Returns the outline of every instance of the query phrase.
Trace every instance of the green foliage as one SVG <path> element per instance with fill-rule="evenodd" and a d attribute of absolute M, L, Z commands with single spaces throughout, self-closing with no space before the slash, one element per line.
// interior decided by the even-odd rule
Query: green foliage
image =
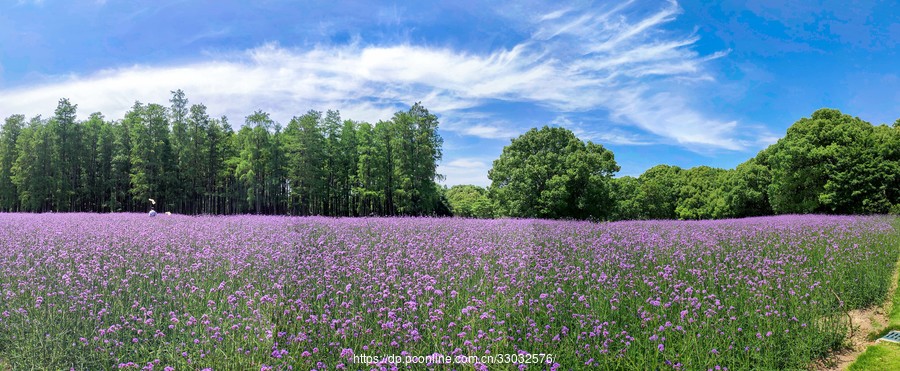
<path fill-rule="evenodd" d="M 355 183 L 352 189 L 353 194 L 358 198 L 356 215 L 368 215 L 373 214 L 384 202 L 384 197 L 383 188 L 380 184 L 383 175 L 378 171 L 381 158 L 379 156 L 379 148 L 377 145 L 373 126 L 367 123 L 360 123 L 356 129 L 357 159 L 355 170 Z"/>
<path fill-rule="evenodd" d="M 190 105 L 183 90 L 172 91 L 171 107 L 136 102 L 122 120 L 108 121 L 98 112 L 83 121 L 76 121 L 77 106 L 62 98 L 49 121 L 36 117 L 27 123 L 22 115 L 9 116 L 0 130 L 0 211 L 93 211 L 97 212 L 148 211 L 150 198 L 156 200 L 156 210 L 190 214 L 223 214 L 242 213 L 346 216 L 365 215 L 450 215 L 446 199 L 436 182 L 442 178 L 436 171 L 443 142 L 437 131 L 438 119 L 419 103 L 375 125 L 341 119 L 338 111 L 312 112 L 293 118 L 284 130 L 263 111 L 254 112 L 236 134 L 225 117 L 212 119 L 203 104 Z"/>
<path fill-rule="evenodd" d="M 598 144 L 580 141 L 572 132 L 562 128 L 536 128 L 511 141 L 488 174 L 493 183 L 489 190 L 471 186 L 442 190 L 435 182 L 442 179 L 436 168 L 443 155 L 437 117 L 418 103 L 387 120 L 372 124 L 341 119 L 339 111 L 311 111 L 290 121 L 284 129 L 263 111 L 254 112 L 236 134 L 225 117 L 212 119 L 203 104 L 190 105 L 183 91 L 172 91 L 171 107 L 136 102 L 122 120 L 110 120 L 95 112 L 82 122 L 76 119 L 77 106 L 62 98 L 49 119 L 9 115 L 0 129 L 0 211 L 147 211 L 149 198 L 155 198 L 159 210 L 191 214 L 221 214 L 242 213 L 353 216 L 380 215 L 457 215 L 471 217 L 495 217 L 500 216 L 593 219 L 694 219 L 740 217 L 790 213 L 900 214 L 900 119 L 891 126 L 876 126 L 833 109 L 821 109 L 791 125 L 784 138 L 732 170 L 656 165 L 637 177 L 611 178 L 619 169 L 611 151 Z"/>
<path fill-rule="evenodd" d="M 236 168 L 236 175 L 241 182 L 245 190 L 247 204 L 253 212 L 258 214 L 263 212 L 263 205 L 270 203 L 263 199 L 268 195 L 265 193 L 268 174 L 270 168 L 266 166 L 270 159 L 268 149 L 271 144 L 271 134 L 269 130 L 274 124 L 267 113 L 258 111 L 247 117 L 244 125 L 235 137 L 236 147 L 239 153 L 239 158 Z"/>
<path fill-rule="evenodd" d="M 188 184 L 192 181 L 189 178 L 197 175 L 197 171 L 191 171 L 197 168 L 192 167 L 191 154 L 188 153 L 188 149 L 192 147 L 191 138 L 188 134 L 187 124 L 188 108 L 188 101 L 183 91 L 180 89 L 172 92 L 172 97 L 170 100 L 171 106 L 168 112 L 171 125 L 170 141 L 173 160 L 173 165 L 176 170 L 172 176 L 174 197 L 171 201 L 180 207 L 185 207 L 186 203 L 193 199 L 194 195 L 194 189 Z"/>
<path fill-rule="evenodd" d="M 495 160 L 488 176 L 492 181 L 491 196 L 497 203 L 497 213 L 504 216 L 554 218 L 606 218 L 615 204 L 610 194 L 611 175 L 619 170 L 612 152 L 597 144 L 581 141 L 568 129 L 544 126 L 541 130 L 533 129 L 513 140 L 511 144 L 505 147 L 499 159 Z"/>
<path fill-rule="evenodd" d="M 17 139 L 16 146 L 17 157 L 12 169 L 11 179 L 17 190 L 21 207 L 25 210 L 42 212 L 51 210 L 54 182 L 51 142 L 46 122 L 39 117 L 35 117 L 30 122 L 28 126 L 23 129 Z"/>
<path fill-rule="evenodd" d="M 157 202 L 158 207 L 168 209 L 175 209 L 174 201 L 177 190 L 172 188 L 173 180 L 169 178 L 175 175 L 173 160 L 169 139 L 169 123 L 165 107 L 158 104 L 141 105 L 138 101 L 126 115 L 125 121 L 131 131 L 131 171 L 130 175 L 131 183 L 131 195 L 137 200 L 147 204 L 145 200 L 153 197 Z"/>
<path fill-rule="evenodd" d="M 665 165 L 658 165 L 648 170 L 636 180 L 624 178 L 613 183 L 617 207 L 612 219 L 700 219 L 757 216 L 779 213 L 834 213 L 845 214 L 900 213 L 900 130 L 883 125 L 875 126 L 834 110 L 824 109 L 815 112 L 812 117 L 802 119 L 789 128 L 786 136 L 751 159 L 730 170 L 714 169 L 702 166 L 685 170 Z"/>
<path fill-rule="evenodd" d="M 446 190 L 446 195 L 451 211 L 454 216 L 481 218 L 492 218 L 494 215 L 494 208 L 485 188 L 472 185 L 456 185 Z"/>
<path fill-rule="evenodd" d="M 394 135 L 392 141 L 391 147 L 396 149 L 391 157 L 396 161 L 396 174 L 397 190 L 394 194 L 397 199 L 393 202 L 399 213 L 407 215 L 416 215 L 433 214 L 434 206 L 439 204 L 439 196 L 436 188 L 432 185 L 434 180 L 441 178 L 436 172 L 436 163 L 442 159 L 441 148 L 443 141 L 436 131 L 438 123 L 436 116 L 432 114 L 419 103 L 415 103 L 408 112 L 399 112 L 395 114 L 391 123 Z"/>
<path fill-rule="evenodd" d="M 48 123 L 48 134 L 51 139 L 51 176 L 53 180 L 53 202 L 59 211 L 70 211 L 75 209 L 80 190 L 79 173 L 82 149 L 79 139 L 81 126 L 76 124 L 76 115 L 77 105 L 73 105 L 66 99 L 60 99 L 54 115 Z"/>
<path fill-rule="evenodd" d="M 771 176 L 769 168 L 759 163 L 757 159 L 753 158 L 737 166 L 735 170 L 729 171 L 722 181 L 725 201 L 730 215 L 737 217 L 771 215 L 772 211 L 768 201 L 767 189 L 771 181 Z"/>
<path fill-rule="evenodd" d="M 13 182 L 13 168 L 17 158 L 17 154 L 16 143 L 19 135 L 25 125 L 25 116 L 21 115 L 14 115 L 7 118 L 4 124 L 0 130 L 0 210 L 5 211 L 18 211 L 19 207 L 18 193 L 16 186 Z"/>
<path fill-rule="evenodd" d="M 111 125 L 105 121 L 101 113 L 93 113 L 86 122 L 82 123 L 82 146 L 83 150 L 80 174 L 80 182 L 82 186 L 81 199 L 77 201 L 79 207 L 84 206 L 92 210 L 109 211 L 105 195 L 109 194 L 111 187 L 114 144 L 114 137 Z"/>
<path fill-rule="evenodd" d="M 636 198 L 636 202 L 642 207 L 641 219 L 675 219 L 677 216 L 676 209 L 679 195 L 683 180 L 682 173 L 682 169 L 676 166 L 658 165 L 649 169 L 638 178 L 640 185 Z"/>
<path fill-rule="evenodd" d="M 771 170 L 772 181 L 769 187 L 769 200 L 775 213 L 808 213 L 815 212 L 838 213 L 883 213 L 889 211 L 892 204 L 897 204 L 897 180 L 898 141 L 896 132 L 885 126 L 877 128 L 866 122 L 831 109 L 822 109 L 814 112 L 811 118 L 803 118 L 789 128 L 786 136 L 765 151 L 766 160 Z"/>
<path fill-rule="evenodd" d="M 706 166 L 699 166 L 681 172 L 682 183 L 679 189 L 675 212 L 679 219 L 703 219 L 720 218 L 731 216 L 721 185 L 723 179 L 729 175 L 725 170 L 713 168 Z"/>
<path fill-rule="evenodd" d="M 290 203 L 292 212 L 296 214 L 320 214 L 324 212 L 321 208 L 321 194 L 324 187 L 325 170 L 320 166 L 325 156 L 323 151 L 324 143 L 324 137 L 317 126 L 321 118 L 321 113 L 316 111 L 310 111 L 303 116 L 293 118 L 285 129 L 285 149 L 288 160 L 288 183 L 292 191 Z"/>
<path fill-rule="evenodd" d="M 612 198 L 617 201 L 611 218 L 613 220 L 634 220 L 641 219 L 642 215 L 642 207 L 637 198 L 640 188 L 640 181 L 636 178 L 629 176 L 612 179 L 611 186 Z"/>

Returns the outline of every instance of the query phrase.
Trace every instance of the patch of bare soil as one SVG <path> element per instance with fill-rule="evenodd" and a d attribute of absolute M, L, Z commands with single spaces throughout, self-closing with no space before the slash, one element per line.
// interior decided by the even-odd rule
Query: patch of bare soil
<path fill-rule="evenodd" d="M 846 348 L 833 353 L 827 358 L 816 363 L 814 369 L 821 371 L 834 371 L 845 370 L 859 355 L 863 353 L 868 346 L 876 344 L 874 340 L 869 340 L 870 336 L 884 328 L 888 324 L 887 311 L 884 307 L 874 307 L 860 310 L 852 310 L 848 314 L 852 321 L 852 332 L 846 340 Z"/>

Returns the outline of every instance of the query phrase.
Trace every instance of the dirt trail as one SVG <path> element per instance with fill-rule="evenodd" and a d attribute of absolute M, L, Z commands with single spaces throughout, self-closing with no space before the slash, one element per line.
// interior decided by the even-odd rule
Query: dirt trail
<path fill-rule="evenodd" d="M 876 340 L 869 340 L 870 335 L 885 328 L 889 322 L 888 315 L 892 309 L 894 293 L 898 286 L 898 279 L 900 279 L 900 264 L 895 268 L 887 298 L 881 305 L 863 309 L 852 310 L 847 314 L 851 318 L 852 334 L 847 338 L 848 347 L 834 353 L 826 359 L 818 361 L 813 368 L 820 371 L 836 371 L 845 370 L 865 351 L 868 346 L 876 344 Z"/>

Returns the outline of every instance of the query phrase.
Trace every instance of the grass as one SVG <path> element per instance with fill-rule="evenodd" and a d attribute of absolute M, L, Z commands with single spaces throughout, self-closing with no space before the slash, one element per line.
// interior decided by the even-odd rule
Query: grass
<path fill-rule="evenodd" d="M 847 369 L 851 371 L 882 370 L 896 370 L 900 369 L 900 344 L 887 343 L 884 342 L 868 347 L 866 351 Z"/>

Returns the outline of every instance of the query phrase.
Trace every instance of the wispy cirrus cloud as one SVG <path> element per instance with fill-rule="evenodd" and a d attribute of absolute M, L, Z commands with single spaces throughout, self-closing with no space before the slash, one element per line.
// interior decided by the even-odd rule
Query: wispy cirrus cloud
<path fill-rule="evenodd" d="M 450 115 L 444 115 L 441 122 L 441 129 L 467 136 L 471 136 L 486 139 L 498 139 L 507 140 L 516 137 L 528 129 L 523 128 L 519 125 L 514 124 L 508 120 L 498 118 L 488 114 L 479 112 L 455 112 Z"/>
<path fill-rule="evenodd" d="M 630 17 L 627 11 L 633 2 L 625 2 L 605 10 L 585 13 L 567 12 L 554 14 L 538 28 L 535 37 L 546 41 L 548 47 L 555 51 L 567 50 L 571 61 L 564 70 L 572 77 L 588 84 L 575 90 L 571 96 L 580 98 L 564 108 L 574 111 L 603 108 L 618 122 L 631 125 L 672 142 L 693 149 L 714 149 L 741 150 L 756 140 L 739 133 L 739 123 L 733 120 L 721 120 L 707 115 L 691 106 L 690 97 L 672 87 L 672 82 L 693 82 L 714 80 L 706 67 L 708 61 L 726 56 L 729 51 L 721 51 L 703 56 L 691 48 L 699 39 L 696 35 L 676 35 L 661 28 L 665 24 L 674 20 L 681 11 L 676 2 L 670 1 L 660 9 L 640 17 Z M 609 140 L 617 141 L 621 144 L 644 144 L 648 141 L 600 131 Z"/>
<path fill-rule="evenodd" d="M 733 150 L 743 149 L 754 140 L 741 134 L 739 122 L 711 117 L 692 107 L 690 98 L 668 88 L 671 81 L 693 81 L 713 79 L 705 66 L 709 60 L 725 56 L 725 52 L 702 55 L 691 49 L 698 36 L 675 34 L 661 27 L 679 15 L 680 10 L 676 2 L 668 2 L 652 12 L 635 11 L 631 1 L 603 9 L 566 8 L 533 15 L 531 36 L 513 46 L 482 53 L 409 43 L 390 45 L 364 44 L 360 39 L 349 45 L 323 45 L 310 49 L 296 49 L 272 43 L 229 55 L 212 55 L 206 60 L 178 65 L 138 65 L 50 79 L 41 84 L 0 89 L 0 112 L 34 115 L 51 111 L 59 97 L 69 97 L 83 113 L 100 111 L 111 117 L 121 117 L 136 99 L 145 102 L 167 102 L 170 90 L 184 89 L 192 101 L 205 103 L 213 111 L 240 118 L 256 109 L 263 109 L 282 122 L 309 109 L 339 108 L 346 118 L 370 121 L 389 118 L 393 112 L 417 101 L 449 120 L 456 114 L 481 110 L 487 101 L 517 102 L 539 106 L 548 111 L 562 114 L 604 110 L 620 125 L 629 125 L 674 144 Z M 456 120 L 449 128 L 459 134 L 502 140 L 528 129 L 501 120 L 463 120 Z M 590 130 L 598 138 L 625 144 L 642 144 L 646 141 L 626 132 L 611 133 L 595 127 Z"/>
<path fill-rule="evenodd" d="M 462 130 L 463 134 L 490 139 L 509 139 L 517 136 L 518 132 L 513 130 L 510 130 L 501 126 L 486 124 L 477 124 L 468 126 Z"/>
<path fill-rule="evenodd" d="M 578 138 L 602 144 L 637 145 L 637 146 L 659 144 L 643 135 L 639 135 L 622 129 L 618 127 L 593 125 L 582 122 L 575 122 L 571 119 L 565 116 L 557 116 L 550 124 L 571 130 Z"/>

